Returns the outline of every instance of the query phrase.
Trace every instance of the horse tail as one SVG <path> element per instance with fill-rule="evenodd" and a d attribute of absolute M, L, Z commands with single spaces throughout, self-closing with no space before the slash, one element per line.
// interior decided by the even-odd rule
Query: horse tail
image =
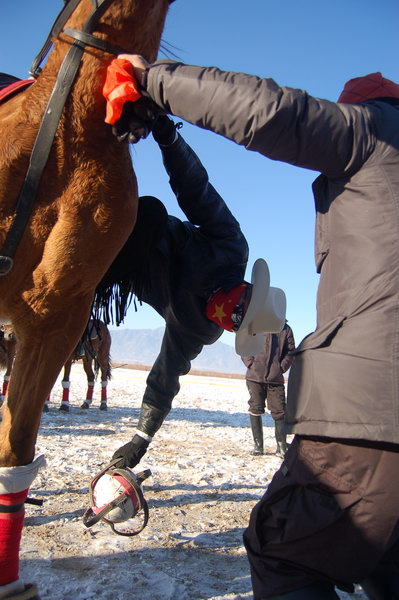
<path fill-rule="evenodd" d="M 110 380 L 112 377 L 112 371 L 111 358 L 110 354 L 108 354 L 107 369 L 107 374 L 106 372 L 107 380 Z"/>
<path fill-rule="evenodd" d="M 95 380 L 97 380 L 98 375 L 100 368 L 100 363 L 99 363 L 96 355 L 94 358 L 94 368 Z"/>
<path fill-rule="evenodd" d="M 103 321 L 97 320 L 95 323 L 96 330 L 98 337 L 98 346 L 94 357 L 93 355 L 94 363 L 94 369 L 96 377 L 101 369 L 103 378 L 104 374 L 107 380 L 111 379 L 111 369 L 112 371 L 111 362 L 110 351 L 112 340 L 111 335 L 107 326 Z"/>

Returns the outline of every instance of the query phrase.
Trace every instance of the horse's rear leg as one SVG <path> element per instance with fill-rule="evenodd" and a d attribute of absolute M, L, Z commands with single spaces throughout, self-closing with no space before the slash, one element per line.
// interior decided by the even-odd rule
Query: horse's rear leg
<path fill-rule="evenodd" d="M 3 378 L 2 389 L 0 397 L 0 406 L 1 406 L 4 400 L 7 393 L 8 386 L 9 382 L 10 374 L 7 368 L 7 370 L 4 374 Z"/>
<path fill-rule="evenodd" d="M 101 383 L 101 393 L 100 410 L 107 410 L 107 392 L 108 380 L 102 378 Z"/>
<path fill-rule="evenodd" d="M 92 365 L 93 360 L 89 354 L 88 350 L 85 350 L 85 354 L 82 359 L 84 370 L 86 374 L 87 380 L 87 387 L 86 398 L 80 407 L 83 409 L 88 409 L 92 403 L 95 380 L 95 377 Z"/>
<path fill-rule="evenodd" d="M 10 371 L 9 373 L 7 369 L 3 377 L 2 391 L 1 396 L 1 400 L 4 400 L 5 397 L 7 392 L 9 381 L 10 375 Z"/>
<path fill-rule="evenodd" d="M 66 362 L 64 366 L 64 371 L 63 378 L 61 383 L 63 390 L 61 402 L 59 410 L 65 412 L 69 412 L 69 408 L 70 406 L 69 402 L 70 380 L 70 375 L 73 359 L 72 355 Z"/>
<path fill-rule="evenodd" d="M 100 334 L 101 339 L 97 355 L 97 359 L 101 372 L 101 397 L 100 410 L 107 410 L 107 390 L 108 382 L 111 377 L 111 361 L 110 357 L 111 339 L 110 333 L 107 327 L 102 322 Z"/>
<path fill-rule="evenodd" d="M 101 348 L 98 356 L 98 360 L 101 371 L 101 393 L 100 410 L 107 410 L 107 393 L 108 379 L 110 378 L 110 374 L 109 355 L 107 351 L 106 356 L 100 355 Z"/>
<path fill-rule="evenodd" d="M 2 392 L 0 398 L 1 401 L 0 404 L 1 405 L 7 393 L 9 382 L 15 356 L 16 350 L 16 345 L 15 336 L 16 335 L 12 334 L 13 337 L 5 340 L 6 354 L 6 370 L 3 379 Z"/>
<path fill-rule="evenodd" d="M 3 408 L 3 419 L 0 425 L 0 598 L 9 597 L 25 587 L 18 581 L 19 561 L 19 549 L 24 517 L 24 503 L 29 489 L 39 470 L 45 463 L 43 456 L 34 459 L 36 441 L 43 405 L 51 390 L 63 365 L 72 352 L 86 323 L 89 303 L 81 300 L 78 306 L 68 307 L 73 318 L 66 315 L 60 315 L 48 322 L 29 323 L 25 318 L 22 329 L 17 329 L 18 349 L 14 363 L 6 402 Z"/>

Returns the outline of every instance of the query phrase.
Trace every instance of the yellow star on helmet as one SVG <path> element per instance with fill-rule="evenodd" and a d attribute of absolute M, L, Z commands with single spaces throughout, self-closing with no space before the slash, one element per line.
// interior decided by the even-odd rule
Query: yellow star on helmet
<path fill-rule="evenodd" d="M 217 318 L 221 323 L 223 320 L 223 318 L 227 316 L 223 309 L 224 307 L 224 303 L 223 303 L 220 305 L 215 304 L 215 312 L 212 316 L 214 317 L 212 318 Z"/>

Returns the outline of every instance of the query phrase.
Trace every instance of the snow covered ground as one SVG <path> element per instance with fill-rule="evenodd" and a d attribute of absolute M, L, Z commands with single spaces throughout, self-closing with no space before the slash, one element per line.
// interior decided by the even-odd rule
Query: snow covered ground
<path fill-rule="evenodd" d="M 78 408 L 85 394 L 86 384 L 82 366 L 77 364 L 73 366 L 71 381 L 71 411 L 67 414 L 58 411 L 62 391 L 59 381 L 52 392 L 49 412 L 43 414 L 36 454 L 45 454 L 48 465 L 35 480 L 30 495 L 45 501 L 42 507 L 27 505 L 21 556 L 21 576 L 27 582 L 37 582 L 43 600 L 124 600 L 135 598 L 142 600 L 225 600 L 252 599 L 249 569 L 242 543 L 242 532 L 248 522 L 250 510 L 260 497 L 281 461 L 274 454 L 273 422 L 269 415 L 263 420 L 267 455 L 251 457 L 252 439 L 248 423 L 246 381 L 188 375 L 181 380 L 181 391 L 175 400 L 173 410 L 154 440 L 139 468 L 151 468 L 152 475 L 144 484 L 144 492 L 150 508 L 149 524 L 140 535 L 131 538 L 118 536 L 103 522 L 88 530 L 82 523 L 82 515 L 88 504 L 88 487 L 90 480 L 110 459 L 114 451 L 133 436 L 147 372 L 115 368 L 109 387 L 109 410 L 105 412 L 99 410 L 100 383 L 96 383 L 94 405 L 87 411 Z M 365 598 L 360 591 L 353 595 L 341 594 L 345 600 Z"/>

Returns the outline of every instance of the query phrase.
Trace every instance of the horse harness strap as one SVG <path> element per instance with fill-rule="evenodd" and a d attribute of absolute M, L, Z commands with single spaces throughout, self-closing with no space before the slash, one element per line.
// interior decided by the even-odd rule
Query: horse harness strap
<path fill-rule="evenodd" d="M 17 80 L 11 83 L 7 83 L 6 81 L 2 82 L 2 76 L 6 77 L 7 74 L 0 73 L 0 103 L 4 102 L 15 95 L 31 86 L 34 82 L 34 79 L 21 80 L 17 79 Z"/>
<path fill-rule="evenodd" d="M 91 33 L 95 28 L 99 19 L 113 0 L 102 0 L 101 4 L 96 0 L 95 8 L 83 27 L 84 35 L 89 34 L 89 39 L 76 39 L 64 59 L 40 125 L 31 154 L 28 170 L 17 200 L 14 219 L 0 253 L 0 276 L 7 275 L 12 269 L 14 256 L 29 219 L 42 174 L 47 162 L 65 103 L 77 73 L 84 50 L 86 45 L 92 45 Z M 65 21 L 71 14 L 81 0 L 69 0 L 68 4 L 64 7 L 53 26 L 51 35 L 60 33 Z M 38 75 L 39 64 L 48 52 L 49 37 L 33 64 L 32 70 Z M 100 48 L 113 54 L 120 54 L 123 50 L 107 44 L 101 40 L 105 46 Z M 68 9 L 66 17 L 64 10 Z"/>
<path fill-rule="evenodd" d="M 83 51 L 83 47 L 73 46 L 65 57 L 47 106 L 33 147 L 27 172 L 17 201 L 15 218 L 7 235 L 0 257 L 0 275 L 7 275 L 12 268 L 14 256 L 30 216 L 34 200 L 44 168 L 47 162 L 63 108 L 78 69 L 81 55 Z"/>
<path fill-rule="evenodd" d="M 112 45 L 108 43 L 103 40 L 85 32 L 73 29 L 65 28 L 62 33 L 78 41 L 82 42 L 87 45 L 91 46 L 114 55 L 122 54 L 126 51 L 118 46 Z"/>
<path fill-rule="evenodd" d="M 41 71 L 40 65 L 48 53 L 53 43 L 53 39 L 57 38 L 62 29 L 67 21 L 81 1 L 82 0 L 68 0 L 68 1 L 60 12 L 55 21 L 47 38 L 47 39 L 39 53 L 33 62 L 29 73 L 34 77 L 37 78 Z"/>
<path fill-rule="evenodd" d="M 37 78 L 41 71 L 40 65 L 48 53 L 53 43 L 53 40 L 57 38 L 63 29 L 64 26 L 79 4 L 80 4 L 81 0 L 66 0 L 64 7 L 62 9 L 58 15 L 42 48 L 32 64 L 29 72 L 33 77 Z M 105 2 L 109 3 L 108 0 L 92 0 L 92 4 L 94 10 L 93 15 Z"/>

